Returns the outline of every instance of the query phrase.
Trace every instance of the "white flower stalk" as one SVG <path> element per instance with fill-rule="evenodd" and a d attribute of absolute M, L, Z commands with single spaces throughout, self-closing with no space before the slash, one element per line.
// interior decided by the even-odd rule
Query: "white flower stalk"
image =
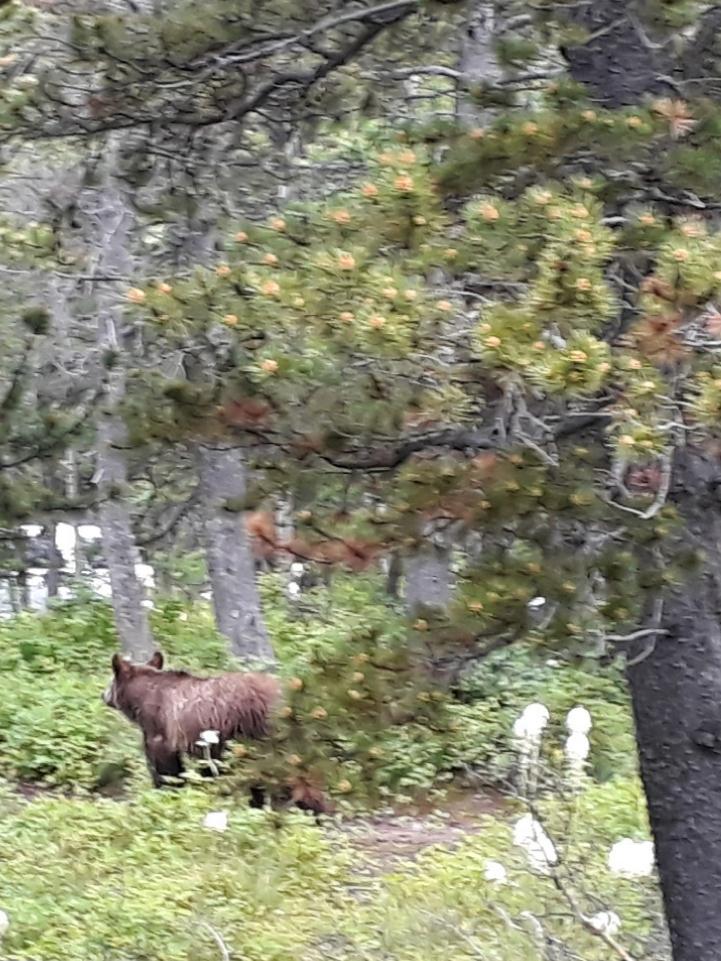
<path fill-rule="evenodd" d="M 590 742 L 585 733 L 573 732 L 567 739 L 565 745 L 567 780 L 570 789 L 575 792 L 580 791 L 583 787 L 587 772 L 587 762 L 590 751 Z"/>
<path fill-rule="evenodd" d="M 216 745 L 219 744 L 219 731 L 210 729 L 201 732 L 200 734 L 198 744 Z"/>
<path fill-rule="evenodd" d="M 515 824 L 513 834 L 513 843 L 524 850 L 528 859 L 531 868 L 539 873 L 548 874 L 558 859 L 554 845 L 541 824 L 529 813 L 520 818 Z"/>
<path fill-rule="evenodd" d="M 195 744 L 201 748 L 205 760 L 212 774 L 217 777 L 219 773 L 218 767 L 212 756 L 211 747 L 220 743 L 219 731 L 209 729 L 201 732 Z"/>
<path fill-rule="evenodd" d="M 523 797 L 529 797 L 535 790 L 537 784 L 542 736 L 550 718 L 549 710 L 544 705 L 537 702 L 527 706 L 513 726 L 513 732 L 516 748 L 519 754 L 519 791 Z"/>
<path fill-rule="evenodd" d="M 601 911 L 589 918 L 588 923 L 598 932 L 609 936 L 613 936 L 617 934 L 621 926 L 621 922 L 619 916 L 615 913 L 611 911 Z"/>
<path fill-rule="evenodd" d="M 592 727 L 592 719 L 589 711 L 585 708 L 581 706 L 576 706 L 568 714 L 566 720 L 566 727 L 570 734 L 579 733 L 588 735 Z"/>

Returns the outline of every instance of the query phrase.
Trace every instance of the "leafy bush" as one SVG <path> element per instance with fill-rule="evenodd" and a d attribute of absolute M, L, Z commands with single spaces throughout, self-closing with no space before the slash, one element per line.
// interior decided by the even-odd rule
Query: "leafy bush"
<path fill-rule="evenodd" d="M 220 834 L 200 826 L 209 808 L 208 798 L 195 791 L 180 792 L 149 792 L 130 802 L 41 799 L 20 807 L 6 800 L 0 818 L 0 904 L 12 920 L 2 945 L 5 961 L 93 961 L 102 957 L 106 961 L 217 961 L 219 951 L 211 930 L 221 933 L 233 956 L 253 961 L 287 961 L 320 933 L 330 929 L 331 891 L 344 881 L 348 860 L 338 843 L 334 851 L 306 817 L 290 816 L 280 829 L 270 816 L 244 808 L 231 810 L 227 832 Z"/>
<path fill-rule="evenodd" d="M 110 604 L 102 600 L 82 597 L 71 601 L 56 604 L 45 614 L 26 612 L 8 620 L 0 621 L 0 672 L 12 672 L 21 668 L 37 673 L 76 672 L 86 676 L 88 672 L 109 674 L 111 656 L 119 648 Z M 212 670 L 227 668 L 229 664 L 226 642 L 213 626 L 212 614 L 206 604 L 188 605 L 172 600 L 162 601 L 151 614 L 152 629 L 159 646 L 174 660 L 193 669 Z"/>
<path fill-rule="evenodd" d="M 607 944 L 585 926 L 579 914 L 590 918 L 603 909 L 614 911 L 621 919 L 621 941 L 632 937 L 641 949 L 639 955 L 657 961 L 665 957 L 660 901 L 654 879 L 627 879 L 611 876 L 605 863 L 610 845 L 624 833 L 645 837 L 647 831 L 641 789 L 637 780 L 598 785 L 578 799 L 575 811 L 557 797 L 543 804 L 544 820 L 559 854 L 560 867 L 550 875 L 531 872 L 524 851 L 513 847 L 511 825 L 490 817 L 454 851 L 432 849 L 421 855 L 415 866 L 386 877 L 376 896 L 345 921 L 341 930 L 352 946 L 348 957 L 382 958 L 386 961 L 429 961 L 435 957 L 482 958 L 503 961 L 544 958 L 548 944 L 554 944 L 554 958 L 582 957 L 591 961 L 606 961 L 612 954 Z M 485 876 L 489 859 L 503 866 L 507 876 L 504 884 Z"/>
<path fill-rule="evenodd" d="M 39 676 L 26 671 L 18 671 L 14 674 L 0 673 L 0 770 L 4 776 L 15 780 L 80 791 L 120 780 L 139 768 L 141 759 L 137 735 L 126 725 L 122 725 L 100 699 L 104 679 L 97 676 L 82 677 L 71 672 Z"/>
<path fill-rule="evenodd" d="M 546 743 L 551 761 L 557 761 L 562 746 L 564 714 L 577 703 L 583 703 L 594 715 L 592 773 L 599 779 L 635 771 L 633 734 L 625 691 L 617 673 L 598 676 L 576 667 L 549 667 L 533 648 L 519 643 L 486 659 L 463 680 L 458 701 L 437 692 L 409 648 L 403 616 L 388 605 L 377 579 L 370 577 L 337 578 L 331 587 L 305 593 L 298 603 L 288 604 L 281 577 L 269 576 L 262 583 L 267 618 L 284 677 L 301 687 L 287 690 L 290 717 L 281 718 L 275 740 L 264 747 L 242 744 L 234 784 L 262 776 L 278 783 L 306 775 L 355 803 L 426 794 L 459 774 L 494 783 L 504 782 L 515 760 L 510 735 L 513 723 L 527 703 L 540 699 L 551 711 L 552 721 Z M 0 624 L 0 776 L 82 791 L 144 770 L 137 735 L 124 720 L 101 704 L 99 696 L 110 677 L 109 659 L 117 645 L 109 606 L 101 601 L 80 600 L 59 605 L 46 615 L 24 615 Z M 171 664 L 209 672 L 231 668 L 224 639 L 217 634 L 208 605 L 165 600 L 152 613 L 154 634 Z"/>
<path fill-rule="evenodd" d="M 56 605 L 46 614 L 25 612 L 11 619 L 0 622 L 0 672 L 14 672 L 20 669 L 26 669 L 38 674 L 70 671 L 84 674 L 104 670 L 109 663 L 112 652 L 117 649 L 117 639 L 110 604 L 96 599 L 83 599 Z"/>
<path fill-rule="evenodd" d="M 331 826 L 324 833 L 302 815 L 277 816 L 230 805 L 227 831 L 220 833 L 202 827 L 202 819 L 216 803 L 201 791 L 141 793 L 131 802 L 91 801 L 44 797 L 28 804 L 0 792 L 0 907 L 8 913 L 11 924 L 2 944 L 2 957 L 8 961 L 186 961 L 215 961 L 221 954 L 213 935 L 222 937 L 230 956 L 248 961 L 359 961 L 433 961 L 437 958 L 540 961 L 547 953 L 536 941 L 539 926 L 558 956 L 606 961 L 610 948 L 584 926 L 569 905 L 568 891 L 584 915 L 612 909 L 622 918 L 619 939 L 649 961 L 663 961 L 659 898 L 653 880 L 611 877 L 605 864 L 610 845 L 622 835 L 648 836 L 640 785 L 635 779 L 594 786 L 570 804 L 553 797 L 543 802 L 541 815 L 562 856 L 557 879 L 530 871 L 524 852 L 513 846 L 510 820 L 485 818 L 454 850 L 435 847 L 385 873 L 372 870 L 344 833 Z M 489 858 L 504 866 L 508 882 L 495 884 L 485 876 Z"/>
<path fill-rule="evenodd" d="M 546 660 L 535 648 L 521 643 L 492 654 L 466 675 L 461 686 L 462 703 L 452 706 L 457 720 L 458 739 L 452 748 L 459 764 L 483 770 L 502 780 L 513 762 L 513 752 L 509 737 L 514 722 L 529 703 L 540 702 L 547 707 L 551 716 L 544 743 L 549 759 L 558 764 L 562 743 L 566 736 L 565 719 L 568 712 L 579 703 L 590 711 L 593 721 L 591 733 L 591 774 L 600 781 L 617 776 L 625 777 L 636 773 L 636 751 L 630 703 L 624 679 L 615 667 L 600 673 L 569 664 Z"/>

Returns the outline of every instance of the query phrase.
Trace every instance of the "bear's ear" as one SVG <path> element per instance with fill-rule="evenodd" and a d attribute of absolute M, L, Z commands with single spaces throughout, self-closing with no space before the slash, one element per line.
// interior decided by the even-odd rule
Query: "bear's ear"
<path fill-rule="evenodd" d="M 154 668 L 158 670 L 162 670 L 164 663 L 164 657 L 161 651 L 155 651 L 152 656 L 147 663 L 147 666 Z"/>
<path fill-rule="evenodd" d="M 130 662 L 119 654 L 117 653 L 112 656 L 112 668 L 115 675 L 117 677 L 128 672 L 130 666 Z"/>

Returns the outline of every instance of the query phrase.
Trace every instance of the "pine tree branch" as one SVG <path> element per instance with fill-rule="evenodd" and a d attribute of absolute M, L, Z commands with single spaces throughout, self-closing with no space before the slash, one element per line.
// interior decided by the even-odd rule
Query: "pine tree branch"
<path fill-rule="evenodd" d="M 107 50 L 103 52 L 108 61 L 131 69 L 130 79 L 107 87 L 93 94 L 93 104 L 103 113 L 95 118 L 88 113 L 83 116 L 76 103 L 64 100 L 62 79 L 51 91 L 46 85 L 41 92 L 52 109 L 43 112 L 42 101 L 24 113 L 15 127 L 4 129 L 4 140 L 22 137 L 27 140 L 59 139 L 90 136 L 104 132 L 152 127 L 183 127 L 204 128 L 240 120 L 272 102 L 275 95 L 292 87 L 301 99 L 320 81 L 355 58 L 381 33 L 405 19 L 419 8 L 421 0 L 394 0 L 320 19 L 309 27 L 248 52 L 210 54 L 191 63 L 178 65 L 165 60 L 152 71 L 141 70 L 139 62 L 126 63 Z M 295 46 L 303 47 L 312 38 L 345 25 L 361 25 L 365 29 L 334 52 L 314 53 L 325 58 L 316 68 L 304 70 L 280 70 L 250 91 L 238 96 L 237 84 L 263 69 L 261 61 L 278 53 L 287 54 Z M 216 99 L 216 105 L 205 109 L 195 106 L 200 92 L 211 93 Z M 230 93 L 220 85 L 213 85 L 213 74 L 224 75 L 237 86 Z M 68 79 L 64 87 L 71 91 L 76 85 Z M 273 69 L 272 60 L 265 67 Z"/>

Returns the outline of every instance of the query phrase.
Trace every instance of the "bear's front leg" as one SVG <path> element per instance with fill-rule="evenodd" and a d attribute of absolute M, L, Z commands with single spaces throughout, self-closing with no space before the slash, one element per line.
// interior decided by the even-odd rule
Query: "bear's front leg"
<path fill-rule="evenodd" d="M 154 787 L 158 788 L 168 786 L 167 778 L 181 779 L 184 772 L 184 768 L 180 752 L 172 750 L 160 735 L 155 735 L 144 740 L 145 752 L 149 770 L 152 778 Z M 180 784 L 174 786 L 182 786 L 182 780 Z"/>

